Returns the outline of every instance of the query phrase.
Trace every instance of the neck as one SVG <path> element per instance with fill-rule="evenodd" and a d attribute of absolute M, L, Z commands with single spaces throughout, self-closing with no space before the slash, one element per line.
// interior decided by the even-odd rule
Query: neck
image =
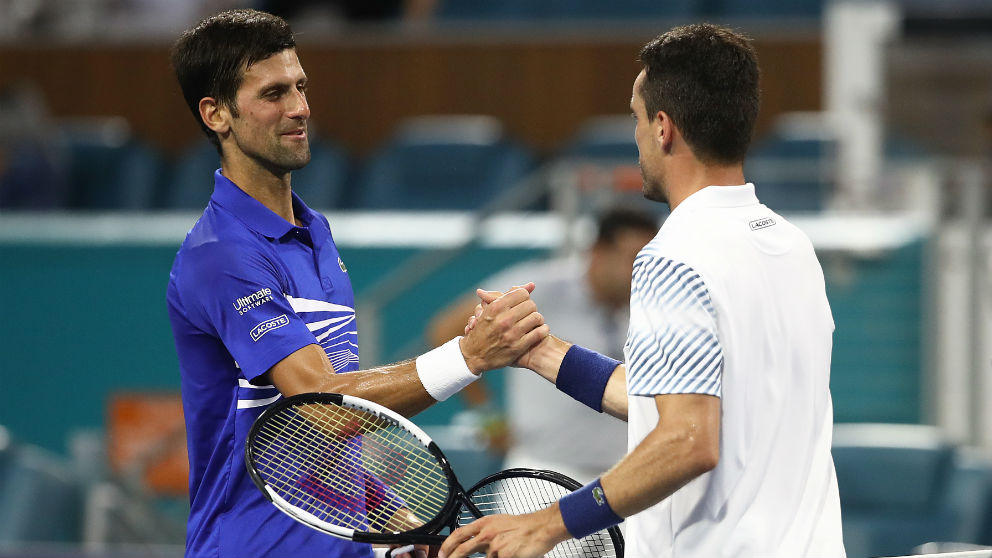
<path fill-rule="evenodd" d="M 674 210 L 679 204 L 695 192 L 710 186 L 729 186 L 742 185 L 746 183 L 741 162 L 728 165 L 709 165 L 700 163 L 695 159 L 677 167 L 671 175 L 674 179 L 670 181 L 668 198 L 670 209 Z"/>
<path fill-rule="evenodd" d="M 296 220 L 292 202 L 291 185 L 291 174 L 287 171 L 280 174 L 274 173 L 251 160 L 241 161 L 232 161 L 225 157 L 222 161 L 222 174 L 267 208 L 294 225 L 299 225 Z"/>

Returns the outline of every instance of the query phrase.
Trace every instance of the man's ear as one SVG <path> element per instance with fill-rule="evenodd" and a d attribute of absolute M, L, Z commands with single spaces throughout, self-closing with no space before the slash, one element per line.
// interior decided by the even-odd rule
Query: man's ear
<path fill-rule="evenodd" d="M 658 111 L 654 116 L 652 123 L 652 129 L 654 133 L 655 140 L 657 141 L 661 151 L 667 153 L 671 151 L 672 145 L 674 139 L 675 129 L 674 124 L 670 116 L 664 111 Z"/>
<path fill-rule="evenodd" d="M 205 97 L 200 100 L 198 107 L 201 119 L 208 128 L 222 136 L 226 134 L 230 130 L 231 122 L 231 114 L 229 109 L 219 103 L 215 98 L 209 97 Z"/>

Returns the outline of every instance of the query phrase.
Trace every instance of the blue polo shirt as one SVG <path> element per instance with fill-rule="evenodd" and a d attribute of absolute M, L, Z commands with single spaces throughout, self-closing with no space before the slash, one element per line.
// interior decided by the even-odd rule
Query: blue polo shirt
<path fill-rule="evenodd" d="M 353 289 L 324 217 L 310 209 L 293 193 L 294 213 L 303 226 L 294 226 L 245 193 L 217 170 L 214 192 L 202 216 L 187 235 L 175 258 L 167 291 L 167 303 L 179 360 L 190 466 L 190 512 L 187 528 L 186 555 L 192 557 L 371 557 L 370 545 L 352 543 L 313 530 L 280 513 L 253 485 L 244 465 L 244 441 L 253 422 L 268 405 L 282 397 L 264 373 L 285 357 L 308 344 L 320 344 L 338 373 L 359 369 Z"/>

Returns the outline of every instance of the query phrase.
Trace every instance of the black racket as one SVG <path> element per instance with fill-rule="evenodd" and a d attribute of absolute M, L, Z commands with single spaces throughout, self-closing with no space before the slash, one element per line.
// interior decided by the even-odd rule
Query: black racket
<path fill-rule="evenodd" d="M 435 443 L 411 421 L 380 405 L 358 398 L 334 393 L 309 393 L 293 396 L 276 402 L 260 415 L 249 433 L 246 445 L 246 466 L 256 486 L 284 513 L 313 528 L 335 536 L 359 542 L 379 544 L 417 544 L 440 545 L 446 537 L 436 533 L 453 525 L 457 510 L 462 508 L 481 516 L 455 477 L 448 461 Z"/>
<path fill-rule="evenodd" d="M 547 507 L 569 493 L 580 488 L 580 483 L 562 474 L 552 471 L 528 469 L 508 469 L 488 476 L 469 489 L 467 494 L 475 509 L 466 506 L 459 509 L 457 520 L 459 526 L 469 524 L 478 517 L 476 511 L 484 515 L 505 514 L 517 515 L 536 511 Z M 570 539 L 557 545 L 545 556 L 551 558 L 579 557 L 583 558 L 608 557 L 623 558 L 624 544 L 622 535 L 618 527 L 614 526 L 581 539 Z"/>

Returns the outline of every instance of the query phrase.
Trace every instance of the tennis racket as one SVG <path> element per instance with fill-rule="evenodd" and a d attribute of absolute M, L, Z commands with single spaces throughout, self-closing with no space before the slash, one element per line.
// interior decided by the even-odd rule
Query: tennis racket
<path fill-rule="evenodd" d="M 330 393 L 309 393 L 278 400 L 257 418 L 246 441 L 246 465 L 253 482 L 279 510 L 309 527 L 337 537 L 373 544 L 423 544 L 439 546 L 446 537 L 437 533 L 492 513 L 523 513 L 545 507 L 581 485 L 574 480 L 551 471 L 513 470 L 490 475 L 467 493 L 455 476 L 447 459 L 426 433 L 406 418 L 378 404 L 354 397 Z M 582 554 L 561 543 L 550 556 L 622 556 L 622 538 L 616 528 L 581 539 L 578 549 L 595 549 Z M 602 549 L 618 549 L 614 555 Z"/>
<path fill-rule="evenodd" d="M 246 446 L 246 465 L 255 484 L 280 510 L 299 522 L 334 536 L 371 544 L 417 544 L 440 545 L 446 538 L 436 533 L 453 525 L 457 510 L 462 506 L 471 513 L 481 516 L 455 477 L 448 461 L 436 444 L 415 424 L 385 407 L 359 398 L 334 393 L 306 393 L 286 398 L 273 404 L 257 418 L 248 435 Z"/>
<path fill-rule="evenodd" d="M 580 488 L 580 483 L 562 474 L 552 471 L 517 468 L 501 471 L 488 476 L 468 490 L 467 497 L 482 515 L 507 514 L 517 515 L 536 511 L 547 507 L 569 493 Z M 619 528 L 615 526 L 580 539 L 570 539 L 558 544 L 545 556 L 549 558 L 623 558 L 624 542 Z M 457 520 L 459 526 L 469 524 L 477 518 L 475 511 L 466 506 L 459 509 Z"/>

